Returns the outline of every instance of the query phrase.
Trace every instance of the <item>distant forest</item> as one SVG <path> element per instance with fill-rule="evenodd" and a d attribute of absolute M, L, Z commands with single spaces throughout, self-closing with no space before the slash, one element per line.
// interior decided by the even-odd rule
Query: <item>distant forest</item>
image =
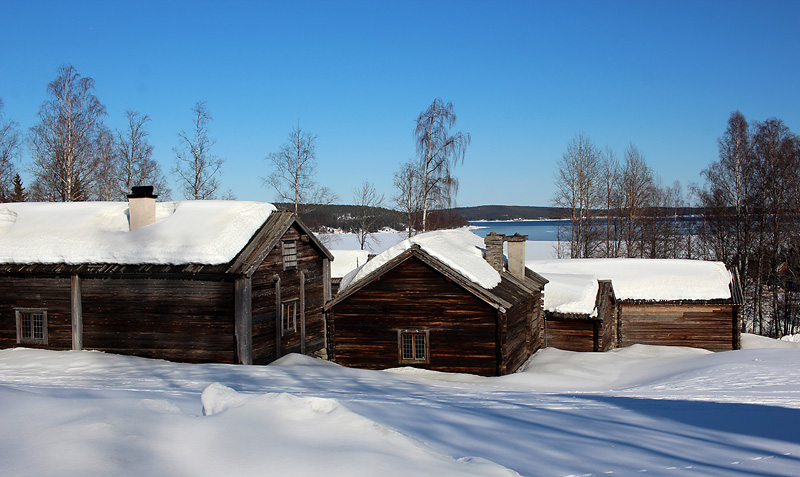
<path fill-rule="evenodd" d="M 301 206 L 300 215 L 303 221 L 314 230 L 333 229 L 339 229 L 345 232 L 358 233 L 361 229 L 364 215 L 371 217 L 368 227 L 370 233 L 388 228 L 396 230 L 407 230 L 408 226 L 406 214 L 383 207 L 366 207 L 355 205 L 307 205 Z M 468 221 L 463 218 L 456 210 L 448 210 L 444 211 L 431 211 L 429 219 L 431 230 L 435 229 L 459 227 L 468 225 Z M 283 210 L 293 210 L 294 204 L 283 203 L 274 205 Z"/>
<path fill-rule="evenodd" d="M 449 228 L 465 226 L 470 222 L 484 220 L 493 221 L 550 219 L 569 218 L 569 210 L 564 208 L 533 206 L 482 205 L 484 206 L 460 207 L 453 209 L 432 211 L 432 229 Z M 361 218 L 364 213 L 361 205 L 330 205 L 300 206 L 308 211 L 301 210 L 300 214 L 304 222 L 314 230 L 327 228 L 340 230 L 356 234 L 361 228 Z M 396 230 L 406 230 L 408 226 L 405 214 L 385 207 L 367 207 L 366 214 L 375 218 L 370 227 L 370 233 L 389 228 Z M 652 215 L 661 217 L 668 216 L 688 216 L 700 214 L 703 209 L 684 207 L 666 211 L 652 210 Z M 294 204 L 280 203 L 274 205 L 283 210 L 291 210 Z M 607 214 L 603 211 L 598 211 L 596 216 L 601 217 Z"/>

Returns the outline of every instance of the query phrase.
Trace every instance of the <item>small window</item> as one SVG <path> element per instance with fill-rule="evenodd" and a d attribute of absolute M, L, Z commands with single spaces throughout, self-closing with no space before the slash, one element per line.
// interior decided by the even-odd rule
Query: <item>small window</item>
<path fill-rule="evenodd" d="M 296 269 L 297 267 L 297 244 L 295 240 L 282 241 L 283 270 Z"/>
<path fill-rule="evenodd" d="M 297 310 L 298 300 L 294 300 L 288 301 L 283 303 L 281 312 L 282 322 L 282 334 L 288 334 L 296 331 L 297 325 Z"/>
<path fill-rule="evenodd" d="M 43 309 L 15 309 L 17 336 L 17 343 L 24 344 L 48 344 L 47 321 L 47 311 Z"/>
<path fill-rule="evenodd" d="M 400 354 L 400 363 L 428 363 L 428 331 L 408 330 L 398 330 Z"/>

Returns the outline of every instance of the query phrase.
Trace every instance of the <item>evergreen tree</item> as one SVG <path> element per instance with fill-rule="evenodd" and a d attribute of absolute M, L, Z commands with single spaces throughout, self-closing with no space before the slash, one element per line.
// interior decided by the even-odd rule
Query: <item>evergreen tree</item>
<path fill-rule="evenodd" d="M 13 191 L 9 197 L 10 202 L 25 202 L 27 199 L 27 195 L 20 176 L 17 172 L 12 180 Z"/>

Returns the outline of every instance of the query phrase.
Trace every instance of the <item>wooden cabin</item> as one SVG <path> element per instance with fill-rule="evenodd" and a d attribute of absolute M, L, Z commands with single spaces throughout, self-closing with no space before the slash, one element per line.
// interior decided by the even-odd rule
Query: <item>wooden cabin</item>
<path fill-rule="evenodd" d="M 741 320 L 740 316 L 741 300 L 720 299 L 716 300 L 666 300 L 658 302 L 643 300 L 628 299 L 619 301 L 620 314 L 619 323 L 619 346 L 638 344 L 680 346 L 696 347 L 714 351 L 722 351 L 741 348 Z"/>
<path fill-rule="evenodd" d="M 598 280 L 592 276 L 577 275 L 573 276 L 562 276 L 555 274 L 543 275 L 549 281 L 545 287 L 544 314 L 545 339 L 544 346 L 573 351 L 589 352 L 594 351 L 605 351 L 618 347 L 618 307 L 611 280 Z"/>
<path fill-rule="evenodd" d="M 742 302 L 742 293 L 737 277 L 729 272 L 722 263 L 694 260 L 620 259 L 573 259 L 569 260 L 543 260 L 527 261 L 528 266 L 547 277 L 551 274 L 587 274 L 611 281 L 616 298 L 618 314 L 616 346 L 629 346 L 635 344 L 685 346 L 720 351 L 740 348 L 741 327 L 740 310 Z M 550 326 L 548 346 L 560 347 L 556 343 L 574 350 L 568 334 L 577 332 Z"/>
<path fill-rule="evenodd" d="M 449 230 L 417 235 L 383 252 L 356 271 L 346 276 L 336 297 L 326 305 L 329 334 L 329 356 L 333 361 L 342 365 L 372 369 L 412 366 L 441 371 L 470 373 L 489 376 L 513 373 L 535 351 L 541 347 L 542 289 L 547 280 L 524 268 L 524 239 L 517 245 L 522 245 L 522 255 L 515 262 L 509 257 L 510 269 L 517 262 L 517 275 L 505 269 L 502 250 L 505 237 L 496 235 L 487 242 L 486 256 L 495 266 L 484 260 L 481 239 L 469 231 Z"/>
<path fill-rule="evenodd" d="M 289 352 L 312 353 L 325 349 L 323 304 L 330 296 L 329 279 L 331 254 L 293 213 L 276 211 L 271 204 L 234 201 L 191 201 L 156 203 L 150 187 L 134 191 L 129 204 L 108 202 L 0 204 L 0 349 L 19 346 L 63 350 L 87 349 L 185 362 L 267 363 Z"/>

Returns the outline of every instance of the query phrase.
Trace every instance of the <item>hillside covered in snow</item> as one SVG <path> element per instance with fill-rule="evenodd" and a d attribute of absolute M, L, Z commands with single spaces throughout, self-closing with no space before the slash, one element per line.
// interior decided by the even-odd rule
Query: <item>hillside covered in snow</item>
<path fill-rule="evenodd" d="M 603 353 L 573 353 L 550 348 L 539 351 L 520 373 L 494 378 L 439 373 L 408 368 L 380 371 L 352 369 L 298 355 L 290 355 L 269 366 L 191 365 L 85 351 L 56 352 L 19 348 L 0 351 L 0 474 L 5 475 L 181 475 L 204 476 L 237 475 L 349 476 L 356 475 L 474 475 L 497 476 L 526 475 L 798 475 L 800 463 L 800 343 L 744 335 L 744 350 L 715 353 L 689 348 L 634 346 Z"/>

